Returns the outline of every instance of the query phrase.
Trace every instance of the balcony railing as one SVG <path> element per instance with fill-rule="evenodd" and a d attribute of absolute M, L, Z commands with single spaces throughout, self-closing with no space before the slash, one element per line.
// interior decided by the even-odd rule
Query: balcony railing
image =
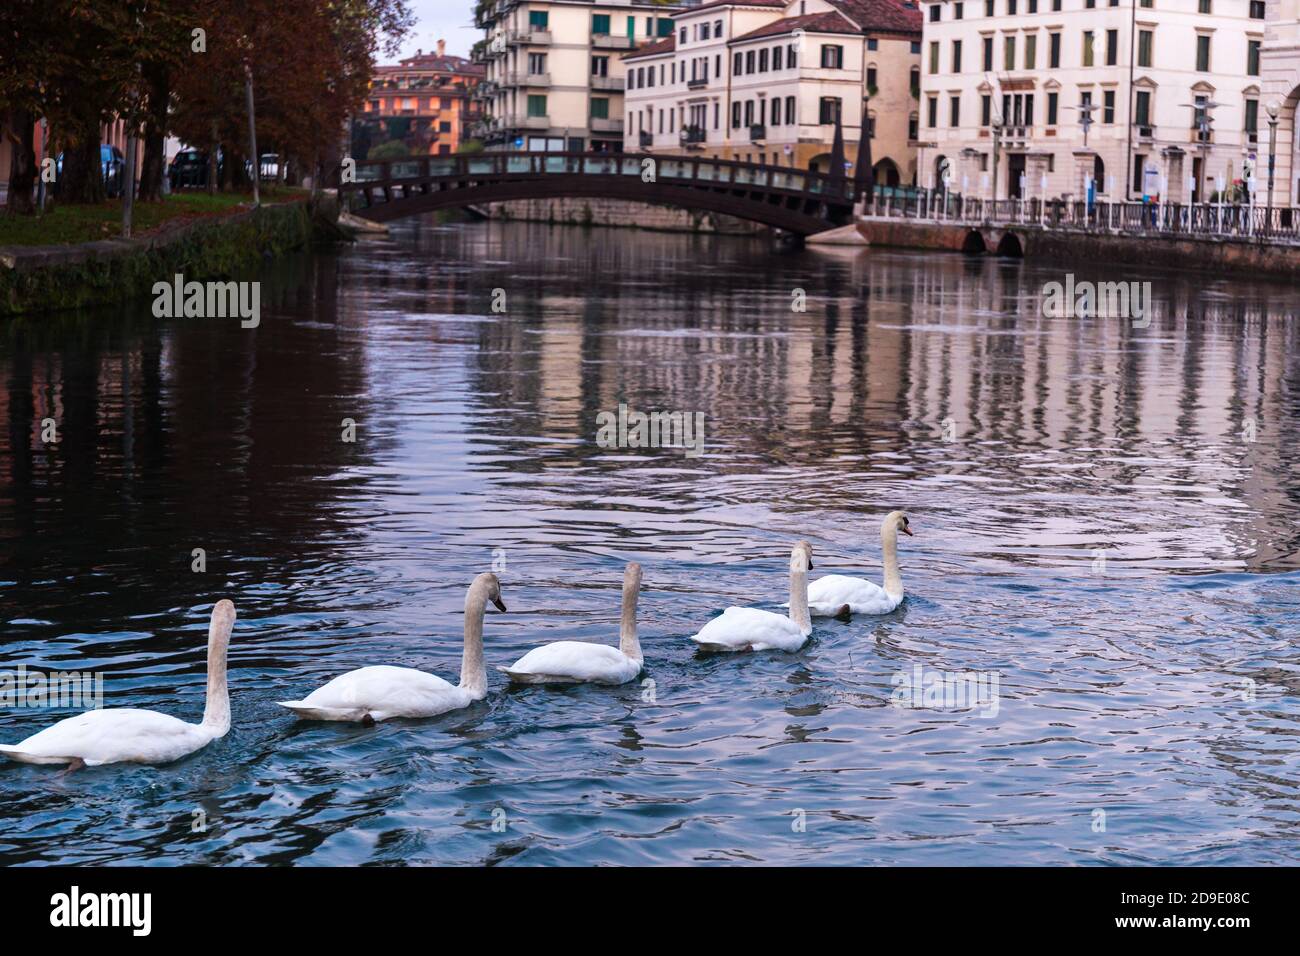
<path fill-rule="evenodd" d="M 511 114 L 502 118 L 495 126 L 500 129 L 550 129 L 549 115 L 538 116 L 521 114 Z"/>
<path fill-rule="evenodd" d="M 591 38 L 591 44 L 594 48 L 605 49 L 614 49 L 629 50 L 634 48 L 633 38 L 626 36 L 618 36 L 606 34 L 593 34 Z"/>
<path fill-rule="evenodd" d="M 643 149 L 648 149 L 652 147 L 654 138 L 651 132 L 643 130 L 639 134 L 639 146 Z"/>
<path fill-rule="evenodd" d="M 624 121 L 621 119 L 592 117 L 590 120 L 590 127 L 593 132 L 613 132 L 622 133 L 624 126 Z"/>
<path fill-rule="evenodd" d="M 517 71 L 506 75 L 505 85 L 511 87 L 550 87 L 551 79 L 548 73 L 532 73 L 521 71 Z"/>
<path fill-rule="evenodd" d="M 549 30 L 533 29 L 511 31 L 508 35 L 508 42 L 513 45 L 549 45 L 552 41 L 552 36 Z"/>
<path fill-rule="evenodd" d="M 696 90 L 701 89 L 707 86 L 708 82 L 707 78 L 692 77 L 687 83 L 688 90 Z"/>
<path fill-rule="evenodd" d="M 680 142 L 686 146 L 690 146 L 703 144 L 706 140 L 707 136 L 707 132 L 703 127 L 697 126 L 686 126 L 681 129 L 679 136 Z"/>
<path fill-rule="evenodd" d="M 759 143 L 765 141 L 766 137 L 766 128 L 765 124 L 752 124 L 749 128 L 750 136 L 750 141 L 754 143 Z"/>
<path fill-rule="evenodd" d="M 625 77 L 597 76 L 593 75 L 591 78 L 591 89 L 601 91 L 607 91 L 618 92 L 625 90 Z"/>

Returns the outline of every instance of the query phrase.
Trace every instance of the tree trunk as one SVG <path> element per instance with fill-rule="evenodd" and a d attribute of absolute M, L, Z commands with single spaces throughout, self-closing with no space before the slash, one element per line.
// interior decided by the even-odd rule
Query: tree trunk
<path fill-rule="evenodd" d="M 144 152 L 140 178 L 139 197 L 140 201 L 161 201 L 163 180 L 166 174 L 165 147 L 171 86 L 169 71 L 165 65 L 153 63 L 145 66 L 144 75 L 148 93 L 148 105 L 143 134 Z"/>
<path fill-rule="evenodd" d="M 61 202 L 89 204 L 103 202 L 106 197 L 101 160 L 99 134 L 99 124 L 97 119 L 84 123 L 84 128 L 74 131 L 76 141 L 74 145 L 65 142 L 62 173 L 59 177 L 59 198 Z"/>
<path fill-rule="evenodd" d="M 12 146 L 11 162 L 8 177 L 8 211 L 12 214 L 32 215 L 35 211 L 33 192 L 37 176 L 34 145 L 35 114 L 30 110 L 14 109 L 9 116 L 10 129 L 5 132 Z"/>
<path fill-rule="evenodd" d="M 211 123 L 211 139 L 208 158 L 207 195 L 215 195 L 218 185 L 218 178 L 219 170 L 218 159 L 220 147 L 216 120 Z"/>

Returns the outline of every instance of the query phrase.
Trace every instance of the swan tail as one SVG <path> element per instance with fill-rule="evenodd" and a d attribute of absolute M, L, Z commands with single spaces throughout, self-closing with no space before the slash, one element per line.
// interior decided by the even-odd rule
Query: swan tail
<path fill-rule="evenodd" d="M 0 745 L 0 755 L 17 762 L 44 765 L 70 764 L 80 759 L 72 756 L 61 756 L 39 755 L 26 752 L 12 745 Z"/>
<path fill-rule="evenodd" d="M 696 643 L 702 651 L 710 653 L 716 653 L 746 651 L 751 649 L 751 645 L 744 645 L 736 646 L 724 644 L 697 641 Z"/>
<path fill-rule="evenodd" d="M 291 710 L 301 719 L 329 721 L 360 721 L 365 719 L 367 712 L 364 708 L 336 708 L 322 707 L 309 705 L 302 701 L 282 701 L 277 703 L 281 706 Z"/>

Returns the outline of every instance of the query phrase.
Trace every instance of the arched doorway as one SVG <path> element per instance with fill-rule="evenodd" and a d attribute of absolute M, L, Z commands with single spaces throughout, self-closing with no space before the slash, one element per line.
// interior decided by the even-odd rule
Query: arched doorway
<path fill-rule="evenodd" d="M 873 176 L 876 184 L 891 187 L 898 187 L 901 183 L 901 177 L 897 165 L 891 160 L 886 158 L 877 162 L 873 168 Z"/>
<path fill-rule="evenodd" d="M 809 162 L 809 170 L 818 173 L 827 173 L 830 169 L 830 153 L 824 153 L 814 156 Z"/>
<path fill-rule="evenodd" d="M 932 184 L 935 189 L 943 189 L 945 173 L 951 174 L 952 164 L 950 160 L 944 155 L 940 155 L 935 158 L 934 164 Z"/>

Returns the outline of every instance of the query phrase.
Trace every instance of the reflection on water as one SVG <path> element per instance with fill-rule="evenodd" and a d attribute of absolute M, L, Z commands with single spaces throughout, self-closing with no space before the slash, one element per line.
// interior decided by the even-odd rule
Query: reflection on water
<path fill-rule="evenodd" d="M 1300 372 L 1295 289 L 1171 274 L 1075 269 L 1077 280 L 1151 279 L 1158 303 L 1153 325 L 1041 317 L 1042 285 L 1063 275 L 1043 265 L 892 252 L 778 253 L 760 242 L 514 225 L 446 226 L 411 221 L 385 241 L 287 262 L 266 278 L 262 325 L 153 319 L 143 307 L 6 325 L 0 351 L 0 669 L 102 670 L 109 706 L 147 706 L 199 719 L 207 608 L 229 595 L 241 614 L 232 647 L 233 732 L 173 768 L 105 768 L 57 778 L 40 768 L 0 765 L 0 860 L 7 862 L 357 862 L 1234 863 L 1294 861 L 1297 840 L 1300 532 Z M 495 673 L 487 701 L 439 720 L 364 728 L 294 723 L 276 705 L 355 665 L 390 662 L 457 675 L 464 586 L 496 561 L 510 612 L 486 621 L 488 663 L 505 665 L 541 640 L 615 640 L 623 562 L 643 562 L 642 638 L 653 686 L 509 690 Z M 779 604 L 790 540 L 812 540 L 818 571 L 879 575 L 877 523 L 895 507 L 907 507 L 918 535 L 902 544 L 907 603 L 887 618 L 820 623 L 799 654 L 697 657 L 687 637 L 727 603 Z M 618 407 L 705 413 L 708 454 L 599 448 L 595 416 Z M 890 707 L 896 675 L 930 671 L 998 676 L 998 712 Z M 0 740 L 11 743 L 67 712 L 0 711 Z M 56 423 L 58 443 L 42 442 L 43 420 Z"/>

